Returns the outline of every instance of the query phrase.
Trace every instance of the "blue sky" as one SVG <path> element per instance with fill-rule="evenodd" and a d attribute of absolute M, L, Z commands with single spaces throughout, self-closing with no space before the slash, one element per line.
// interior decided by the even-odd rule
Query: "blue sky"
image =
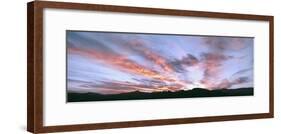
<path fill-rule="evenodd" d="M 136 91 L 145 92 L 155 92 L 168 91 L 189 90 L 198 87 L 213 90 L 225 88 L 230 89 L 245 87 L 253 87 L 253 48 L 254 38 L 242 37 L 203 36 L 175 35 L 151 34 L 124 33 L 102 32 L 89 32 L 67 31 L 67 83 L 69 92 L 91 92 L 103 94 L 116 94 Z"/>

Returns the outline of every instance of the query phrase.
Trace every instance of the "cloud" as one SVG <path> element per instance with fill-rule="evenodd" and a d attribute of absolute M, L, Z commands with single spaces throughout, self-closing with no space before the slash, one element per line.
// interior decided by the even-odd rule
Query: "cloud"
<path fill-rule="evenodd" d="M 185 56 L 180 59 L 176 59 L 171 62 L 170 63 L 176 72 L 180 73 L 184 73 L 188 71 L 184 68 L 186 67 L 189 67 L 197 65 L 199 62 L 199 60 L 194 56 L 190 54 L 186 54 Z"/>
<path fill-rule="evenodd" d="M 222 80 L 222 82 L 221 82 L 217 85 L 216 86 L 217 89 L 227 89 L 233 86 L 234 85 L 245 83 L 249 82 L 251 80 L 247 77 L 240 77 L 236 79 L 235 79 L 231 81 L 230 81 L 226 79 Z"/>
<path fill-rule="evenodd" d="M 190 54 L 187 54 L 186 56 L 181 59 L 183 60 L 181 60 L 184 65 L 192 66 L 197 64 L 199 61 L 196 57 Z"/>
<path fill-rule="evenodd" d="M 178 79 L 176 76 L 170 75 L 169 76 L 164 73 L 156 71 L 148 67 L 144 66 L 143 66 L 132 60 L 131 60 L 124 56 L 116 54 L 110 53 L 104 53 L 97 51 L 94 49 L 89 49 L 85 50 L 76 48 L 68 48 L 69 55 L 70 54 L 78 54 L 78 55 L 86 57 L 90 59 L 97 60 L 103 62 L 107 65 L 109 65 L 113 68 L 119 70 L 124 71 L 131 74 L 136 75 L 143 76 L 151 79 L 160 80 L 169 83 L 173 83 L 183 85 L 187 84 L 186 83 Z"/>
<path fill-rule="evenodd" d="M 200 63 L 201 61 L 201 67 L 204 71 L 204 73 L 203 77 L 200 82 L 206 86 L 208 88 L 214 89 L 215 88 L 228 88 L 232 86 L 232 85 L 236 83 L 234 81 L 230 81 L 225 78 L 218 84 L 216 84 L 218 79 L 224 70 L 223 66 L 226 61 L 233 59 L 240 59 L 240 60 L 245 57 L 242 57 L 238 58 L 231 56 L 227 55 L 229 51 L 230 52 L 233 52 L 241 50 L 247 47 L 248 43 L 249 45 L 250 38 L 230 37 L 215 37 L 217 38 L 211 37 L 205 37 L 203 38 L 203 42 L 202 44 L 207 47 L 208 51 L 208 53 L 202 53 Z M 245 71 L 249 71 L 247 70 L 240 70 L 240 72 L 237 72 L 236 75 L 238 74 L 245 73 Z"/>
<path fill-rule="evenodd" d="M 210 62 L 217 62 L 226 60 L 231 59 L 234 57 L 232 56 L 228 56 L 223 54 L 217 53 L 202 53 L 201 56 L 202 60 L 204 60 Z"/>
<path fill-rule="evenodd" d="M 113 66 L 120 70 L 126 71 L 132 73 L 153 77 L 161 79 L 162 78 L 157 71 L 147 68 L 129 59 L 124 56 L 116 54 L 110 53 L 103 53 L 94 49 L 90 49 L 86 50 L 75 48 L 68 48 L 68 52 L 71 54 L 77 54 L 86 57 L 104 62 L 109 65 Z M 165 79 L 164 77 L 163 79 Z"/>
<path fill-rule="evenodd" d="M 251 80 L 247 77 L 239 77 L 238 79 L 234 80 L 234 83 L 237 84 L 249 82 Z"/>
<path fill-rule="evenodd" d="M 79 86 L 80 90 L 82 87 L 84 90 L 84 92 L 89 91 L 90 91 L 103 94 L 116 94 L 130 92 L 138 91 L 143 92 L 148 92 L 167 91 L 175 91 L 180 90 L 183 86 L 179 84 L 171 83 L 173 84 L 168 84 L 164 82 L 146 79 L 134 79 L 140 83 L 121 81 L 111 80 L 103 81 L 99 81 L 99 84 L 95 83 L 89 83 L 83 84 Z"/>
<path fill-rule="evenodd" d="M 214 84 L 217 82 L 215 82 L 218 78 L 221 73 L 222 69 L 222 66 L 224 62 L 228 60 L 233 59 L 233 56 L 228 56 L 221 53 L 202 53 L 201 56 L 201 61 L 200 59 L 201 64 L 201 68 L 204 70 L 203 77 L 200 82 L 208 88 L 217 88 L 215 87 L 219 85 Z M 228 81 L 224 79 L 220 85 L 222 86 L 227 85 Z"/>
<path fill-rule="evenodd" d="M 253 68 L 246 68 L 248 69 L 243 69 L 236 72 L 231 76 L 234 76 L 242 75 L 248 72 L 253 71 Z"/>
<path fill-rule="evenodd" d="M 167 85 L 164 81 L 152 79 L 142 78 L 132 78 L 133 80 L 139 83 L 146 85 Z"/>
<path fill-rule="evenodd" d="M 99 84 L 95 83 L 90 83 L 84 84 L 79 86 L 79 88 L 84 90 L 84 92 L 93 92 L 103 94 L 117 94 L 131 92 L 136 91 L 135 89 L 136 85 L 133 84 L 128 82 L 116 81 L 110 80 L 110 82 L 108 81 L 99 81 Z"/>
<path fill-rule="evenodd" d="M 136 40 L 130 40 L 128 43 L 129 48 L 143 57 L 154 63 L 154 65 L 155 65 L 159 66 L 162 70 L 167 72 L 169 73 L 173 72 L 173 69 L 171 65 L 169 65 L 167 59 L 166 59 L 162 56 L 157 53 L 153 52 L 152 50 L 145 47 L 146 45 L 145 41 L 138 39 L 140 40 Z"/>
<path fill-rule="evenodd" d="M 232 82 L 228 81 L 230 80 L 224 79 L 217 85 L 215 85 L 217 86 L 212 88 L 223 89 L 227 89 L 231 87 L 232 86 Z"/>
<path fill-rule="evenodd" d="M 203 40 L 205 45 L 210 49 L 217 52 L 220 52 L 228 50 L 240 50 L 246 47 L 246 41 L 248 40 L 247 38 L 243 38 L 237 37 L 238 38 L 232 37 L 216 37 L 218 38 L 210 37 L 204 37 Z"/>
<path fill-rule="evenodd" d="M 209 52 L 211 53 L 201 53 L 199 59 L 194 56 L 190 54 L 186 54 L 182 59 L 171 61 L 173 62 L 169 63 L 173 65 L 175 71 L 186 75 L 186 72 L 188 72 L 187 67 L 199 67 L 198 69 L 202 70 L 203 71 L 203 75 L 201 81 L 200 79 L 200 83 L 206 87 L 211 89 L 221 87 L 226 87 L 231 86 L 230 82 L 227 81 L 229 80 L 223 80 L 220 84 L 216 84 L 217 82 L 217 80 L 223 69 L 222 67 L 224 63 L 225 62 L 234 58 L 233 56 L 226 55 L 222 53 L 215 53 Z M 188 80 L 187 76 L 186 78 L 185 76 L 185 80 Z M 193 82 L 188 82 L 191 83 Z"/>
<path fill-rule="evenodd" d="M 67 38 L 66 43 L 67 41 L 67 47 L 70 48 L 88 49 L 94 49 L 98 51 L 100 51 L 106 53 L 117 53 L 112 48 L 107 45 L 104 41 L 96 38 L 92 38 L 92 36 L 83 32 L 73 32 L 67 31 Z"/>
<path fill-rule="evenodd" d="M 201 56 L 201 60 L 202 66 L 204 70 L 204 75 L 205 79 L 207 76 L 207 78 L 211 77 L 215 77 L 220 73 L 221 67 L 223 63 L 224 62 L 230 59 L 233 59 L 233 56 L 227 56 L 223 54 L 217 53 L 202 53 Z"/>

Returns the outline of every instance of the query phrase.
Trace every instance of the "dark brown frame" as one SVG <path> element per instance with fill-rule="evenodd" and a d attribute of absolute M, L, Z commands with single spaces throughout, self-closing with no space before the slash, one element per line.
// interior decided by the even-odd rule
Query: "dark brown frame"
<path fill-rule="evenodd" d="M 28 46 L 27 53 L 27 131 L 35 133 L 43 133 L 67 131 L 91 130 L 98 129 L 120 128 L 127 127 L 135 127 L 161 125 L 180 124 L 206 122 L 220 121 L 239 120 L 252 119 L 267 118 L 273 118 L 274 112 L 274 96 L 273 92 L 274 78 L 273 52 L 274 50 L 273 46 L 274 40 L 273 34 L 274 16 L 254 15 L 245 14 L 223 13 L 213 12 L 191 11 L 182 10 L 162 9 L 151 8 L 129 7 L 122 6 L 102 5 L 91 4 L 71 3 L 57 2 L 35 1 L 28 3 L 27 11 L 27 48 Z M 43 10 L 46 8 L 68 9 L 79 10 L 90 10 L 110 12 L 135 13 L 142 14 L 155 14 L 159 15 L 203 17 L 211 18 L 232 19 L 248 20 L 265 21 L 269 22 L 269 61 L 269 84 L 270 82 L 269 91 L 269 113 L 248 114 L 204 117 L 182 118 L 165 119 L 155 120 L 146 120 L 123 122 L 97 123 L 95 124 L 79 124 L 56 126 L 43 126 L 43 50 Z"/>

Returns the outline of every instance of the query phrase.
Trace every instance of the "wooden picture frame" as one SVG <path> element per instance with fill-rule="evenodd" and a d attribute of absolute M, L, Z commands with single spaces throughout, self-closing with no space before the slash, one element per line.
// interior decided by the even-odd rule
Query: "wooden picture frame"
<path fill-rule="evenodd" d="M 220 121 L 239 120 L 252 119 L 269 118 L 273 118 L 274 112 L 274 96 L 273 92 L 274 82 L 273 53 L 274 51 L 273 46 L 274 40 L 273 36 L 274 32 L 273 24 L 274 20 L 273 16 L 255 15 L 244 14 L 211 12 L 165 9 L 149 8 L 103 5 L 91 4 L 71 3 L 57 2 L 36 1 L 28 3 L 27 11 L 27 28 L 28 40 L 27 45 L 28 49 L 27 56 L 27 124 L 27 131 L 35 133 L 47 133 L 51 132 L 74 131 L 89 130 L 102 129 L 146 126 L 165 125 L 178 124 L 195 123 Z M 147 14 L 162 15 L 167 16 L 198 17 L 211 18 L 226 19 L 243 20 L 264 21 L 269 22 L 269 43 L 269 75 L 269 102 L 268 106 L 269 112 L 263 113 L 244 114 L 201 117 L 189 117 L 148 120 L 127 121 L 115 122 L 93 123 L 50 126 L 44 126 L 43 122 L 44 120 L 44 94 L 43 89 L 44 73 L 43 69 L 44 65 L 44 57 L 43 53 L 44 49 L 43 37 L 44 29 L 44 17 L 43 10 L 48 8 L 55 9 L 65 9 L 91 11 L 100 11 L 105 12 L 124 13 Z"/>

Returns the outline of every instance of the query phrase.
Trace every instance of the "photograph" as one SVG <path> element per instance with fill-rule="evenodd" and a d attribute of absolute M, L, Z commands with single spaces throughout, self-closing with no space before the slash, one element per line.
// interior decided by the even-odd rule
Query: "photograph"
<path fill-rule="evenodd" d="M 228 121 L 274 118 L 274 86 L 274 35 L 275 31 L 274 22 L 276 18 L 272 12 L 263 13 L 259 10 L 250 12 L 227 10 L 223 12 L 196 7 L 192 8 L 169 7 L 170 3 L 164 9 L 152 6 L 123 5 L 106 3 L 89 3 L 49 1 L 36 1 L 29 2 L 23 7 L 27 8 L 26 13 L 27 29 L 22 29 L 26 35 L 27 48 L 23 49 L 27 55 L 21 56 L 27 65 L 25 73 L 27 92 L 21 94 L 25 95 L 26 103 L 26 130 L 31 133 L 45 133 L 79 131 L 110 129 L 152 126 L 203 123 L 216 122 L 224 124 Z M 7 72 L 12 77 L 19 78 Z"/>
<path fill-rule="evenodd" d="M 66 30 L 67 68 L 67 102 L 99 101 L 120 100 L 155 99 L 174 98 L 214 97 L 229 96 L 254 96 L 253 77 L 253 53 L 254 37 L 248 37 L 211 36 L 203 35 L 188 35 L 166 34 L 142 33 L 101 32 L 99 31 L 76 31 Z"/>

